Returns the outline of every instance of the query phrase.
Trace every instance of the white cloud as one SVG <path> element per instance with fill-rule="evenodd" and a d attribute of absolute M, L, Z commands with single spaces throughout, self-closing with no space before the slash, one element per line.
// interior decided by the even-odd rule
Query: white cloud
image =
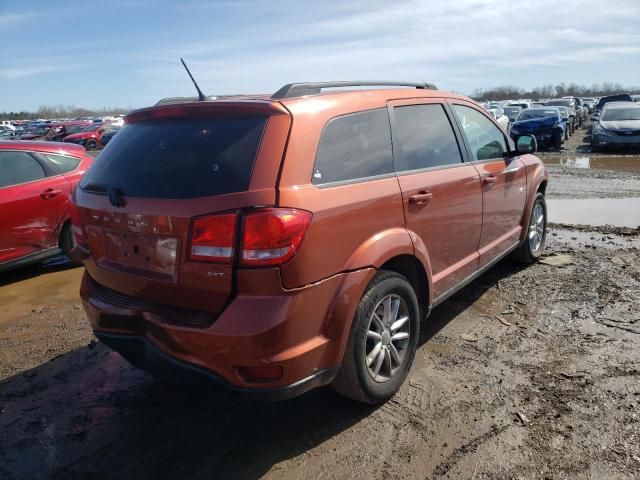
<path fill-rule="evenodd" d="M 21 12 L 19 13 L 8 13 L 0 14 L 0 27 L 5 27 L 25 22 L 35 17 L 35 14 L 32 12 Z"/>
<path fill-rule="evenodd" d="M 34 66 L 32 67 L 12 67 L 8 68 L 0 69 L 0 76 L 6 79 L 11 80 L 37 75 L 48 72 L 51 72 L 57 70 L 55 67 L 45 66 Z"/>

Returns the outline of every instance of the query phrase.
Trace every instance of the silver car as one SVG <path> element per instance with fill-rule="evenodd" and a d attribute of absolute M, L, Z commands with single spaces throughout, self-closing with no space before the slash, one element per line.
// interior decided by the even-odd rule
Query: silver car
<path fill-rule="evenodd" d="M 592 150 L 595 151 L 614 146 L 640 146 L 640 105 L 633 102 L 611 102 L 606 104 L 592 130 Z"/>

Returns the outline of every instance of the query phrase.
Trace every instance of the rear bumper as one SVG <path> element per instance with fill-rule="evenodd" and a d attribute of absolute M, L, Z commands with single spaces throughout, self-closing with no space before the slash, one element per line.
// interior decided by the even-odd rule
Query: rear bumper
<path fill-rule="evenodd" d="M 228 383 L 221 377 L 203 368 L 179 360 L 167 354 L 155 346 L 149 340 L 140 336 L 111 334 L 96 332 L 96 336 L 100 341 L 119 353 L 133 365 L 152 374 L 183 384 L 199 386 L 219 386 L 236 393 L 263 401 L 280 401 L 295 397 L 312 389 L 330 383 L 337 373 L 339 367 L 333 367 L 319 370 L 297 382 L 286 386 L 270 388 L 240 388 Z"/>
<path fill-rule="evenodd" d="M 249 272 L 238 271 L 238 292 L 212 324 L 203 326 L 186 325 L 173 318 L 163 317 L 162 310 L 152 310 L 143 302 L 126 304 L 113 302 L 99 292 L 101 287 L 85 272 L 80 293 L 85 310 L 97 337 L 140 368 L 158 374 L 180 370 L 197 371 L 199 377 L 208 378 L 233 390 L 271 398 L 295 396 L 311 388 L 329 383 L 335 375 L 340 364 L 360 295 L 375 273 L 375 269 L 365 269 L 337 275 L 316 283 L 292 290 L 282 289 L 278 269 Z M 246 368 L 278 366 L 282 374 L 268 380 L 247 378 Z"/>

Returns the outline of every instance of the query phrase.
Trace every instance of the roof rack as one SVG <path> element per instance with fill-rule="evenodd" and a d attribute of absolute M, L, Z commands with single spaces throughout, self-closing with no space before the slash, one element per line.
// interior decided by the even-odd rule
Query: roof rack
<path fill-rule="evenodd" d="M 419 89 L 438 89 L 435 85 L 428 83 L 381 81 L 334 81 L 330 82 L 317 82 L 295 83 L 285 85 L 272 95 L 270 99 L 277 100 L 301 96 L 319 94 L 323 88 L 378 86 L 392 86 L 413 87 Z"/>

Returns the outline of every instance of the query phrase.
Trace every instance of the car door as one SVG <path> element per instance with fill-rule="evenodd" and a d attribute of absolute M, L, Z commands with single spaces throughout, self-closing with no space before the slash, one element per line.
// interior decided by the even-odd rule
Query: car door
<path fill-rule="evenodd" d="M 472 165 L 463 161 L 462 146 L 455 134 L 453 124 L 443 99 L 412 99 L 389 102 L 389 106 L 392 129 L 395 169 L 402 193 L 406 227 L 416 234 L 426 247 L 431 262 L 433 297 L 438 297 L 476 271 L 478 267 L 478 243 L 480 238 L 482 221 L 482 195 L 478 171 Z"/>
<path fill-rule="evenodd" d="M 67 180 L 35 155 L 22 151 L 0 151 L 0 263 L 20 258 L 58 245 L 57 232 L 68 206 L 71 187 Z"/>
<path fill-rule="evenodd" d="M 526 170 L 520 159 L 510 153 L 509 144 L 502 130 L 479 109 L 470 103 L 456 100 L 451 106 L 459 126 L 463 133 L 468 154 L 480 176 L 482 187 L 482 200 L 483 212 L 482 231 L 478 248 L 480 255 L 480 267 L 486 265 L 518 243 L 521 235 L 521 224 L 526 198 Z"/>

